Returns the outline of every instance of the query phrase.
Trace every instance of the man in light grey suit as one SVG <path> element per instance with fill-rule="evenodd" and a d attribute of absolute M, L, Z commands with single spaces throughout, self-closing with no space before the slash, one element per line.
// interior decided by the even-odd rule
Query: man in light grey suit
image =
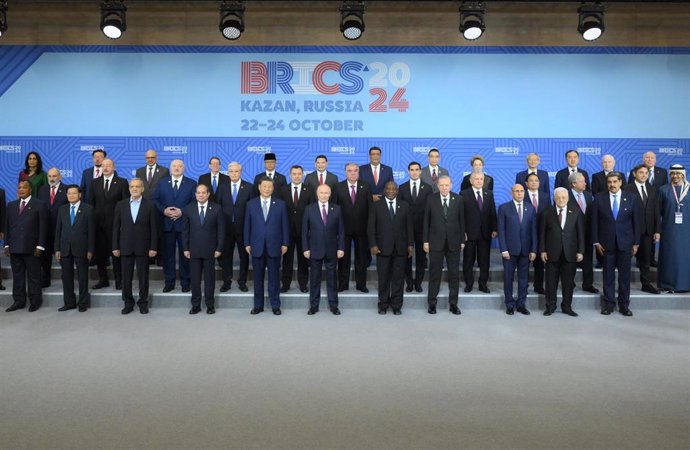
<path fill-rule="evenodd" d="M 144 186 L 143 197 L 149 199 L 151 199 L 156 189 L 157 185 L 161 179 L 169 176 L 169 170 L 165 167 L 161 166 L 157 164 L 157 154 L 155 150 L 150 149 L 145 153 L 146 165 L 137 169 L 136 172 L 136 177 L 143 181 Z"/>
<path fill-rule="evenodd" d="M 439 167 L 440 157 L 439 149 L 433 148 L 428 151 L 428 160 L 429 164 L 423 168 L 421 175 L 422 181 L 432 186 L 433 192 L 436 193 L 439 191 L 437 184 L 438 178 L 444 175 L 449 175 L 448 170 L 440 166 Z"/>

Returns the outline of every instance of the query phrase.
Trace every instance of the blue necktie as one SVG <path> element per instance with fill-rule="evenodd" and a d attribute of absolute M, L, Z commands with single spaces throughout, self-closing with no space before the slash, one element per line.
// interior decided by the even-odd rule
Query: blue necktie
<path fill-rule="evenodd" d="M 217 180 L 215 175 L 214 174 L 212 181 L 212 187 L 214 195 L 216 193 L 217 185 Z"/>
<path fill-rule="evenodd" d="M 613 216 L 615 221 L 617 218 L 617 217 L 619 210 L 619 205 L 617 197 L 617 193 L 613 195 L 614 198 L 612 210 Z"/>
<path fill-rule="evenodd" d="M 203 225 L 205 218 L 204 210 L 204 206 L 201 206 L 200 209 L 200 223 Z"/>
<path fill-rule="evenodd" d="M 236 202 L 237 196 L 237 184 L 234 183 L 233 186 L 232 194 L 233 204 L 237 203 Z"/>
<path fill-rule="evenodd" d="M 72 205 L 71 207 L 71 211 L 70 215 L 71 225 L 73 225 L 75 220 L 75 205 Z"/>

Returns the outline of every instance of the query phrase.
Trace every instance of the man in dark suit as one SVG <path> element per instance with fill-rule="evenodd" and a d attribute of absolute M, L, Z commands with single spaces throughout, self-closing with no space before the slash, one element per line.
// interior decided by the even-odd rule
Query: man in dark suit
<path fill-rule="evenodd" d="M 137 303 L 141 314 L 147 314 L 149 310 L 148 306 L 149 288 L 149 258 L 154 258 L 157 254 L 159 230 L 158 219 L 159 214 L 151 200 L 142 196 L 145 190 L 143 181 L 135 177 L 129 183 L 130 198 L 118 202 L 115 208 L 113 228 L 113 255 L 121 259 L 122 281 L 122 298 L 124 302 L 124 307 L 121 311 L 122 314 L 128 314 L 133 311 L 135 302 L 132 291 L 133 273 L 136 265 L 139 288 L 139 299 Z"/>
<path fill-rule="evenodd" d="M 529 262 L 535 259 L 538 246 L 537 227 L 537 217 L 536 212 L 532 204 L 524 199 L 525 190 L 521 184 L 515 184 L 512 188 L 512 200 L 501 205 L 497 211 L 499 246 L 503 258 L 504 274 L 504 294 L 507 315 L 513 315 L 516 310 L 525 315 L 531 314 L 525 305 L 528 289 L 528 274 Z M 516 268 L 518 275 L 518 295 L 517 300 L 513 295 L 513 283 L 514 275 Z"/>
<path fill-rule="evenodd" d="M 94 216 L 96 223 L 96 259 L 99 281 L 92 289 L 99 289 L 109 286 L 107 267 L 111 256 L 116 289 L 121 289 L 121 263 L 119 258 L 112 255 L 113 220 L 115 207 L 118 202 L 129 197 L 128 181 L 115 175 L 115 165 L 113 161 L 107 158 L 102 161 L 101 167 L 103 171 L 101 177 L 93 180 L 90 190 L 91 194 L 89 202 L 94 208 Z"/>
<path fill-rule="evenodd" d="M 260 195 L 259 188 L 259 180 L 265 176 L 272 180 L 276 194 L 280 192 L 281 188 L 287 184 L 287 180 L 284 175 L 276 171 L 276 157 L 275 153 L 266 153 L 264 156 L 264 162 L 265 170 L 255 176 L 253 183 L 255 190 L 255 196 Z"/>
<path fill-rule="evenodd" d="M 333 173 L 327 171 L 328 161 L 327 157 L 322 154 L 316 157 L 315 162 L 315 166 L 316 170 L 310 173 L 305 177 L 304 184 L 309 187 L 311 187 L 316 193 L 316 189 L 319 185 L 326 184 L 330 187 L 332 192 L 334 190 L 338 180 L 337 176 Z"/>
<path fill-rule="evenodd" d="M 471 187 L 461 192 L 464 207 L 465 227 L 467 238 L 463 254 L 463 274 L 466 285 L 464 291 L 468 293 L 472 291 L 474 282 L 474 264 L 477 260 L 480 269 L 479 280 L 479 291 L 486 293 L 490 292 L 487 285 L 489 277 L 490 253 L 492 238 L 497 236 L 497 222 L 496 209 L 493 192 L 483 187 L 484 179 L 484 174 L 480 172 L 473 172 L 470 178 Z"/>
<path fill-rule="evenodd" d="M 252 258 L 252 266 L 254 270 L 254 307 L 250 313 L 254 315 L 264 311 L 264 277 L 266 269 L 268 269 L 268 293 L 271 306 L 274 315 L 281 315 L 280 288 L 280 282 L 279 273 L 281 257 L 286 253 L 289 245 L 290 228 L 287 210 L 285 203 L 274 195 L 274 181 L 266 176 L 259 181 L 259 197 L 250 200 L 247 204 L 244 228 L 244 235 L 245 249 Z"/>
<path fill-rule="evenodd" d="M 398 188 L 394 181 L 389 181 L 384 188 L 384 198 L 380 201 L 373 204 L 368 218 L 368 240 L 372 255 L 377 256 L 378 294 L 378 308 L 379 314 L 385 314 L 390 306 L 395 315 L 400 315 L 403 302 L 404 270 L 406 258 L 411 258 L 413 251 L 413 233 L 412 218 L 409 205 L 398 197 Z"/>
<path fill-rule="evenodd" d="M 182 231 L 182 223 L 183 209 L 195 199 L 196 182 L 190 178 L 184 176 L 184 163 L 180 160 L 173 160 L 170 165 L 170 176 L 161 180 L 153 197 L 156 207 L 163 216 L 163 268 L 165 276 L 165 284 L 162 292 L 171 292 L 175 287 L 176 272 L 175 253 L 177 248 L 178 252 L 180 279 L 182 292 L 190 292 L 190 271 L 189 260 L 183 256 Z"/>
<path fill-rule="evenodd" d="M 394 181 L 393 172 L 391 167 L 386 165 L 381 164 L 381 148 L 374 146 L 369 149 L 369 163 L 359 166 L 359 179 L 369 185 L 371 192 L 373 201 L 377 201 L 382 197 L 385 184 L 390 181 Z"/>
<path fill-rule="evenodd" d="M 309 268 L 309 261 L 303 256 L 302 223 L 304 212 L 307 206 L 315 201 L 315 191 L 302 183 L 303 169 L 300 165 L 293 165 L 290 171 L 291 183 L 281 188 L 280 196 L 287 206 L 290 225 L 290 240 L 287 252 L 283 255 L 282 266 L 282 281 L 281 292 L 288 292 L 293 276 L 293 266 L 295 254 L 297 252 L 297 279 L 300 291 L 304 293 L 308 292 Z"/>
<path fill-rule="evenodd" d="M 424 251 L 429 254 L 429 271 L 428 314 L 436 314 L 437 299 L 440 287 L 444 257 L 446 262 L 449 288 L 449 309 L 452 314 L 457 315 L 461 314 L 458 304 L 460 269 L 460 253 L 463 249 L 465 244 L 465 228 L 464 207 L 462 197 L 451 192 L 452 184 L 450 176 L 444 175 L 438 178 L 437 184 L 439 192 L 431 196 L 427 202 L 425 209 L 423 231 Z"/>
<path fill-rule="evenodd" d="M 208 201 L 211 193 L 205 184 L 198 184 L 195 192 L 196 202 L 191 202 L 185 207 L 183 217 L 183 235 L 182 239 L 184 256 L 190 261 L 191 285 L 192 294 L 191 299 L 192 307 L 188 314 L 198 314 L 201 310 L 201 281 L 203 272 L 204 290 L 204 296 L 207 314 L 215 314 L 215 259 L 220 257 L 224 248 L 225 228 L 225 219 L 220 205 Z"/>
<path fill-rule="evenodd" d="M 93 166 L 85 169 L 82 174 L 80 188 L 82 200 L 80 200 L 88 203 L 90 200 L 90 190 L 92 181 L 102 175 L 101 165 L 103 161 L 107 156 L 106 150 L 101 149 L 97 149 L 92 151 Z"/>
<path fill-rule="evenodd" d="M 635 193 L 620 191 L 624 176 L 618 172 L 612 172 L 607 176 L 608 191 L 597 194 L 592 204 L 592 239 L 598 252 L 604 256 L 603 278 L 604 282 L 604 304 L 601 311 L 602 315 L 610 315 L 615 309 L 615 299 L 614 282 L 616 268 L 618 271 L 618 298 L 619 312 L 625 316 L 633 316 L 629 306 L 630 300 L 629 295 L 630 287 L 631 257 L 636 254 L 639 246 L 640 232 L 640 210 Z"/>
<path fill-rule="evenodd" d="M 340 315 L 338 304 L 337 277 L 337 260 L 345 256 L 344 223 L 339 205 L 330 202 L 331 190 L 326 183 L 318 186 L 316 190 L 318 201 L 307 206 L 304 215 L 302 229 L 303 255 L 310 260 L 310 286 L 309 290 L 310 306 L 307 314 L 312 315 L 318 312 L 321 295 L 321 287 L 322 267 L 325 266 L 328 302 L 331 312 L 335 315 Z"/>
<path fill-rule="evenodd" d="M 639 247 L 636 257 L 640 271 L 641 291 L 659 295 L 661 291 L 653 285 L 650 272 L 650 265 L 655 242 L 654 235 L 661 232 L 660 210 L 656 187 L 647 183 L 648 168 L 643 164 L 637 166 L 633 169 L 634 179 L 633 183 L 629 183 L 622 189 L 637 196 L 637 204 L 640 205 L 640 230 Z"/>
<path fill-rule="evenodd" d="M 155 150 L 150 149 L 145 153 L 146 165 L 137 169 L 136 168 L 135 176 L 144 182 L 144 198 L 152 199 L 158 185 L 162 179 L 169 176 L 169 171 L 167 168 L 157 164 L 157 154 Z"/>
<path fill-rule="evenodd" d="M 10 202 L 7 206 L 4 254 L 10 257 L 13 279 L 13 304 L 5 310 L 9 312 L 24 308 L 27 298 L 27 285 L 28 283 L 29 313 L 38 310 L 42 303 L 41 278 L 40 257 L 46 246 L 49 222 L 49 217 L 47 205 L 33 196 L 31 191 L 32 187 L 30 181 L 20 181 L 18 185 L 17 200 Z"/>
<path fill-rule="evenodd" d="M 611 154 L 607 154 L 601 157 L 602 170 L 593 174 L 591 182 L 592 180 L 591 192 L 593 196 L 601 192 L 608 191 L 606 178 L 609 173 L 615 170 L 615 159 Z"/>
<path fill-rule="evenodd" d="M 410 213 L 413 225 L 413 236 L 415 251 L 415 266 L 416 272 L 413 279 L 412 262 L 412 258 L 407 258 L 405 267 L 406 287 L 406 292 L 412 292 L 413 288 L 418 292 L 423 292 L 422 284 L 424 277 L 427 264 L 426 257 L 423 247 L 423 235 L 424 215 L 427 199 L 433 195 L 433 190 L 431 186 L 421 180 L 421 165 L 417 162 L 412 162 L 408 164 L 408 172 L 410 176 L 409 182 L 403 183 L 399 189 L 399 195 L 400 199 L 408 203 L 410 207 Z"/>
<path fill-rule="evenodd" d="M 239 272 L 237 280 L 240 291 L 247 292 L 248 288 L 246 284 L 248 272 L 249 256 L 246 252 L 243 238 L 244 230 L 244 220 L 247 201 L 254 197 L 254 185 L 241 179 L 242 167 L 239 162 L 231 162 L 228 166 L 228 174 L 230 182 L 220 186 L 217 195 L 217 201 L 221 206 L 226 217 L 225 240 L 225 246 L 221 259 L 222 275 L 223 283 L 219 291 L 225 292 L 231 289 L 233 272 L 233 253 L 236 245 L 239 259 Z"/>
<path fill-rule="evenodd" d="M 80 312 L 84 312 L 88 309 L 90 302 L 90 297 L 88 285 L 88 265 L 95 252 L 96 244 L 96 231 L 95 220 L 92 206 L 81 200 L 81 192 L 77 185 L 65 186 L 67 202 L 59 210 L 54 239 L 56 260 L 60 263 L 62 277 L 64 305 L 57 311 L 67 311 L 78 307 Z M 74 270 L 76 265 L 79 287 L 79 295 L 77 300 L 74 293 Z"/>
<path fill-rule="evenodd" d="M 439 149 L 433 148 L 428 151 L 428 165 L 422 169 L 421 180 L 432 187 L 433 193 L 437 193 L 438 189 L 437 182 L 439 177 L 445 175 L 449 175 L 449 171 L 439 165 L 440 159 L 440 154 Z"/>
<path fill-rule="evenodd" d="M 540 156 L 536 153 L 529 153 L 526 158 L 528 168 L 527 169 L 516 174 L 515 184 L 522 184 L 525 189 L 527 189 L 526 179 L 528 175 L 533 173 L 536 174 L 539 180 L 539 191 L 544 193 L 550 196 L 550 184 L 548 172 L 544 170 L 538 169 L 540 162 Z"/>
<path fill-rule="evenodd" d="M 550 206 L 542 213 L 539 223 L 539 247 L 540 257 L 546 268 L 546 308 L 544 312 L 544 316 L 551 316 L 556 309 L 558 281 L 560 277 L 562 296 L 561 309 L 563 313 L 575 317 L 579 316 L 572 310 L 572 303 L 574 279 L 578 262 L 582 260 L 585 246 L 584 215 L 569 202 L 569 192 L 564 188 L 555 188 L 554 193 L 555 206 Z"/>
<path fill-rule="evenodd" d="M 341 292 L 349 289 L 349 284 L 351 265 L 352 244 L 354 241 L 354 260 L 356 289 L 365 293 L 369 293 L 366 283 L 368 260 L 367 226 L 369 209 L 372 202 L 372 195 L 369 185 L 359 179 L 359 165 L 349 162 L 346 166 L 346 180 L 337 184 L 333 198 L 340 207 L 343 217 L 345 229 L 345 256 L 338 261 L 339 278 L 338 283 L 338 291 Z"/>
<path fill-rule="evenodd" d="M 540 188 L 540 181 L 537 175 L 529 174 L 526 179 L 525 201 L 530 202 L 536 211 L 537 227 L 540 222 L 541 216 L 551 203 L 550 194 L 542 192 Z M 544 295 L 544 279 L 545 267 L 542 259 L 538 257 L 532 262 L 534 269 L 533 288 L 536 293 Z"/>
<path fill-rule="evenodd" d="M 569 193 L 569 208 L 578 208 L 584 216 L 585 234 L 585 245 L 584 256 L 579 266 L 582 270 L 582 290 L 587 292 L 598 293 L 599 291 L 593 284 L 594 279 L 593 270 L 593 248 L 591 228 L 592 222 L 591 218 L 592 214 L 591 206 L 593 199 L 591 193 L 586 190 L 587 185 L 583 174 L 576 172 L 569 176 L 568 180 L 570 184 Z"/>
<path fill-rule="evenodd" d="M 668 174 L 666 170 L 656 165 L 656 153 L 649 151 L 643 154 L 643 163 L 648 169 L 648 173 L 647 184 L 658 189 L 660 187 L 668 183 Z M 635 179 L 634 170 L 631 170 L 628 179 L 628 183 L 632 183 Z"/>
<path fill-rule="evenodd" d="M 6 207 L 7 209 L 5 191 L 0 188 L 0 240 L 4 240 L 5 233 L 6 219 Z M 0 290 L 4 290 L 7 288 L 2 284 L 1 271 L 1 267 L 0 270 Z"/>
<path fill-rule="evenodd" d="M 61 182 L 61 174 L 58 168 L 53 167 L 47 171 L 48 184 L 40 187 L 38 191 L 38 199 L 42 201 L 48 205 L 49 213 L 49 224 L 46 249 L 41 256 L 42 278 L 42 288 L 50 287 L 51 281 L 51 274 L 52 258 L 54 251 L 54 240 L 59 208 L 67 202 L 65 186 Z"/>
<path fill-rule="evenodd" d="M 570 174 L 578 172 L 583 174 L 587 190 L 590 191 L 590 184 L 588 172 L 578 167 L 579 159 L 579 152 L 574 149 L 566 150 L 565 158 L 567 163 L 567 167 L 562 169 L 557 172 L 555 180 L 555 187 L 564 187 L 569 189 L 570 185 L 568 181 Z"/>
<path fill-rule="evenodd" d="M 229 183 L 229 177 L 220 172 L 221 166 L 221 162 L 220 158 L 216 156 L 212 156 L 209 161 L 209 166 L 210 172 L 200 175 L 197 184 L 203 184 L 208 187 L 210 195 L 209 201 L 213 203 L 217 203 L 217 194 L 220 187 L 225 184 Z"/>

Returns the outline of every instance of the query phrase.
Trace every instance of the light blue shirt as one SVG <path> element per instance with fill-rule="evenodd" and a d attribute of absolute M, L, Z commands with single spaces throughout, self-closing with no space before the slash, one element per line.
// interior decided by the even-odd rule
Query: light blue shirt
<path fill-rule="evenodd" d="M 136 222 L 136 218 L 137 218 L 141 203 L 141 198 L 138 200 L 130 199 L 130 210 L 133 222 Z"/>

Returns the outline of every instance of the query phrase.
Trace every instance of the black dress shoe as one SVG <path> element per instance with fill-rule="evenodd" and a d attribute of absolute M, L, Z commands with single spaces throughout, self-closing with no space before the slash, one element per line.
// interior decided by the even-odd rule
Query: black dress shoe
<path fill-rule="evenodd" d="M 393 312 L 394 315 L 401 315 L 402 313 L 400 309 L 394 309 Z"/>
<path fill-rule="evenodd" d="M 486 286 L 480 286 L 478 290 L 484 293 L 490 293 L 490 289 Z"/>
<path fill-rule="evenodd" d="M 173 285 L 167 285 L 163 288 L 162 292 L 165 293 L 170 292 L 175 289 L 175 286 Z"/>
<path fill-rule="evenodd" d="M 263 312 L 264 310 L 264 308 L 253 308 L 250 312 L 250 314 L 255 315 Z"/>
<path fill-rule="evenodd" d="M 201 311 L 201 307 L 199 306 L 194 306 L 190 309 L 189 314 L 193 315 L 197 314 Z"/>
<path fill-rule="evenodd" d="M 69 310 L 75 309 L 78 307 L 75 305 L 66 305 L 61 307 L 57 310 L 60 312 L 68 311 Z"/>
<path fill-rule="evenodd" d="M 451 305 L 449 309 L 452 314 L 456 315 L 460 315 L 461 313 L 461 311 L 457 305 Z"/>
<path fill-rule="evenodd" d="M 538 294 L 545 295 L 545 290 L 542 288 L 534 288 L 534 292 Z"/>
<path fill-rule="evenodd" d="M 248 292 L 248 288 L 245 283 L 241 283 L 243 284 L 238 284 L 239 290 L 242 292 Z"/>
<path fill-rule="evenodd" d="M 210 315 L 211 314 L 215 314 L 215 307 L 211 306 L 206 308 L 206 313 Z"/>
<path fill-rule="evenodd" d="M 289 291 L 289 287 L 287 286 L 283 286 L 280 288 L 280 292 L 283 293 L 285 293 Z"/>
<path fill-rule="evenodd" d="M 300 287 L 300 292 L 303 293 L 308 293 L 309 291 L 307 287 Z"/>
<path fill-rule="evenodd" d="M 408 292 L 412 292 L 413 290 L 413 286 L 411 284 L 407 284 L 406 287 L 405 291 Z"/>
<path fill-rule="evenodd" d="M 6 312 L 12 312 L 17 310 L 22 309 L 26 306 L 22 305 L 21 306 L 15 303 L 14 303 L 6 309 Z"/>
<path fill-rule="evenodd" d="M 86 305 L 79 305 L 78 310 L 80 312 L 86 312 L 88 308 L 87 307 Z"/>
<path fill-rule="evenodd" d="M 308 311 L 308 315 L 312 315 L 316 314 L 319 310 L 319 308 L 315 306 L 311 306 Z"/>
<path fill-rule="evenodd" d="M 139 306 L 140 313 L 143 314 L 148 314 L 149 312 L 149 310 L 148 305 L 144 304 L 143 304 Z"/>
<path fill-rule="evenodd" d="M 274 315 L 281 315 L 282 313 L 281 309 L 279 308 L 273 308 L 272 311 Z"/>
<path fill-rule="evenodd" d="M 415 291 L 419 293 L 423 292 L 423 289 L 421 285 L 418 285 L 415 287 Z"/>
<path fill-rule="evenodd" d="M 650 266 L 653 267 L 657 267 L 658 265 L 657 261 L 653 260 L 650 262 Z"/>
<path fill-rule="evenodd" d="M 134 305 L 125 305 L 121 312 L 122 315 L 126 315 L 130 313 L 134 310 Z"/>
<path fill-rule="evenodd" d="M 428 313 L 431 314 L 436 314 L 437 310 L 436 312 L 436 306 L 429 306 L 428 309 Z"/>
<path fill-rule="evenodd" d="M 553 309 L 546 309 L 543 314 L 545 316 L 550 316 L 556 311 Z"/>
<path fill-rule="evenodd" d="M 107 281 L 99 281 L 98 283 L 92 286 L 92 289 L 96 290 L 104 288 L 109 286 L 109 282 Z"/>
<path fill-rule="evenodd" d="M 189 291 L 191 290 L 190 286 L 183 286 L 181 289 L 182 292 L 185 293 L 191 292 Z"/>
<path fill-rule="evenodd" d="M 221 286 L 220 291 L 221 292 L 226 292 L 230 290 L 231 288 L 231 283 L 225 283 Z"/>
<path fill-rule="evenodd" d="M 47 288 L 51 286 L 51 282 L 49 281 L 47 281 L 42 283 L 42 288 Z"/>
<path fill-rule="evenodd" d="M 122 290 L 122 286 L 121 283 L 117 283 L 116 281 L 115 288 L 117 290 Z"/>
<path fill-rule="evenodd" d="M 624 316 L 629 317 L 633 316 L 633 314 L 631 310 L 629 308 L 625 307 L 621 308 L 619 306 L 619 312 Z"/>
<path fill-rule="evenodd" d="M 603 307 L 601 311 L 601 314 L 604 315 L 609 315 L 613 312 L 613 308 L 611 307 Z"/>
<path fill-rule="evenodd" d="M 514 308 L 507 308 L 506 310 L 506 314 L 509 315 L 514 315 Z"/>
<path fill-rule="evenodd" d="M 516 308 L 517 311 L 524 315 L 530 315 L 530 311 L 525 307 L 524 306 L 520 306 Z"/>
<path fill-rule="evenodd" d="M 603 265 L 602 264 L 597 262 L 594 267 L 594 268 L 598 269 L 602 269 L 603 267 Z"/>
<path fill-rule="evenodd" d="M 378 314 L 383 315 L 385 315 L 387 312 L 387 308 L 379 308 L 378 310 Z"/>
<path fill-rule="evenodd" d="M 341 313 L 338 307 L 333 307 L 330 309 L 333 315 L 340 315 Z"/>
<path fill-rule="evenodd" d="M 41 306 L 42 305 L 30 305 L 28 309 L 28 312 L 34 312 L 38 310 Z"/>
<path fill-rule="evenodd" d="M 357 290 L 363 293 L 369 293 L 369 289 L 365 286 L 361 287 L 358 287 Z"/>
<path fill-rule="evenodd" d="M 563 313 L 572 317 L 578 317 L 579 315 L 571 309 L 563 309 L 562 311 Z"/>
<path fill-rule="evenodd" d="M 582 290 L 587 292 L 594 293 L 599 293 L 599 290 L 593 286 L 589 286 L 587 287 L 583 287 Z"/>
<path fill-rule="evenodd" d="M 649 285 L 647 286 L 643 286 L 641 289 L 642 291 L 654 294 L 658 294 L 657 295 L 661 293 L 661 290 Z"/>
<path fill-rule="evenodd" d="M 472 292 L 472 287 L 468 285 L 466 285 L 464 289 L 464 292 L 468 293 Z"/>
<path fill-rule="evenodd" d="M 6 290 L 6 287 L 2 284 L 0 282 L 0 291 L 2 291 Z"/>

